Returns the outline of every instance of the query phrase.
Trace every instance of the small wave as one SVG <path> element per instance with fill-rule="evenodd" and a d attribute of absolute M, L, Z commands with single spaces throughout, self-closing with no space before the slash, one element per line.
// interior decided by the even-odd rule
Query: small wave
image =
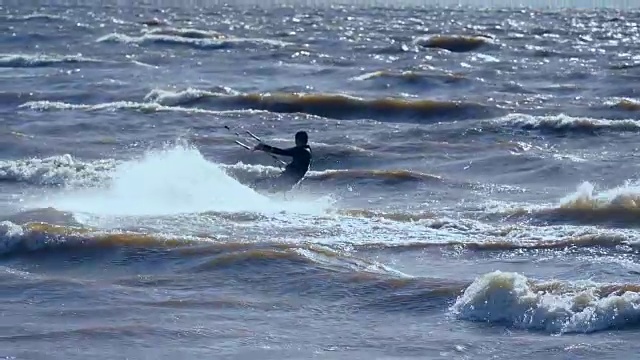
<path fill-rule="evenodd" d="M 529 251 L 534 250 L 562 250 L 580 248 L 591 248 L 596 247 L 613 248 L 623 245 L 634 245 L 629 236 L 610 234 L 586 234 L 551 240 L 530 239 L 532 240 L 513 239 L 511 240 L 501 240 L 497 239 L 481 241 L 458 241 L 436 242 L 425 242 L 403 243 L 398 244 L 390 243 L 373 243 L 353 246 L 355 248 L 363 250 L 378 249 L 401 251 L 409 251 L 433 248 L 453 248 L 457 250 L 467 250 L 476 252 L 485 251 L 514 251 L 525 250 Z M 411 219 L 410 221 L 423 220 L 429 216 L 420 217 L 416 216 L 415 220 Z M 508 230 L 504 230 L 505 236 L 508 235 Z M 400 222 L 406 219 L 399 217 Z"/>
<path fill-rule="evenodd" d="M 144 97 L 144 101 L 156 103 L 167 106 L 185 105 L 197 102 L 199 100 L 209 98 L 213 98 L 228 95 L 232 96 L 236 95 L 240 95 L 240 93 L 228 87 L 219 87 L 212 90 L 203 90 L 192 88 L 188 88 L 185 90 L 177 92 L 161 90 L 162 89 L 154 89 Z"/>
<path fill-rule="evenodd" d="M 558 333 L 587 333 L 633 326 L 637 326 L 640 321 L 640 285 L 632 284 L 598 284 L 590 282 L 577 283 L 569 282 L 535 282 L 519 274 L 496 271 L 477 278 L 463 293 L 450 308 L 451 314 L 460 319 L 501 324 L 527 329 Z"/>
<path fill-rule="evenodd" d="M 610 65 L 610 69 L 615 70 L 623 70 L 634 69 L 640 67 L 640 62 L 633 62 L 629 63 L 624 63 L 612 65 Z"/>
<path fill-rule="evenodd" d="M 47 249 L 56 249 L 128 246 L 154 248 L 178 248 L 186 254 L 200 255 L 260 250 L 264 246 L 268 247 L 268 253 L 295 250 L 307 250 L 321 255 L 325 258 L 341 258 L 340 262 L 344 265 L 346 255 L 336 249 L 363 252 L 373 251 L 398 252 L 421 250 L 432 248 L 446 250 L 480 252 L 486 251 L 497 252 L 552 250 L 565 251 L 579 249 L 600 248 L 615 249 L 623 245 L 624 251 L 633 251 L 639 246 L 632 237 L 621 234 L 606 233 L 579 234 L 553 240 L 542 238 L 535 234 L 527 234 L 531 239 L 523 239 L 523 233 L 515 231 L 513 235 L 506 229 L 480 229 L 472 222 L 440 219 L 429 213 L 406 214 L 402 213 L 381 213 L 372 211 L 338 210 L 336 215 L 386 220 L 392 222 L 414 222 L 429 229 L 440 230 L 446 229 L 448 233 L 474 234 L 477 239 L 486 238 L 486 240 L 473 240 L 465 241 L 444 239 L 429 241 L 410 242 L 399 239 L 376 243 L 359 243 L 343 242 L 332 244 L 331 248 L 317 244 L 292 242 L 276 242 L 234 239 L 216 239 L 215 235 L 201 233 L 193 236 L 140 233 L 139 231 L 99 230 L 80 224 L 72 213 L 49 208 L 25 211 L 0 219 L 4 227 L 0 230 L 1 253 L 8 254 Z M 266 217 L 250 213 L 232 213 L 206 212 L 199 215 L 202 220 L 215 222 L 219 221 L 236 223 L 262 221 Z M 289 259 L 312 256 L 308 254 L 279 254 Z M 231 258 L 241 261 L 246 254 Z M 321 260 L 312 259 L 315 263 Z M 193 249 L 187 248 L 198 245 Z"/>
<path fill-rule="evenodd" d="M 316 172 L 311 170 L 305 179 L 323 181 L 337 179 L 341 180 L 344 179 L 350 180 L 365 179 L 380 179 L 386 182 L 390 182 L 394 183 L 412 181 L 424 182 L 431 181 L 439 181 L 443 179 L 439 176 L 406 170 L 368 170 L 347 169 L 343 170 L 328 170 Z"/>
<path fill-rule="evenodd" d="M 53 55 L 39 54 L 35 55 L 15 54 L 4 54 L 0 56 L 0 67 L 18 68 L 21 67 L 44 67 L 61 64 L 93 63 L 98 63 L 103 61 L 84 57 L 81 55 L 68 55 L 64 56 L 58 55 Z"/>
<path fill-rule="evenodd" d="M 564 53 L 558 50 L 551 49 L 541 46 L 530 44 L 525 45 L 525 47 L 534 57 L 546 58 L 555 57 L 561 57 L 568 56 Z"/>
<path fill-rule="evenodd" d="M 357 217 L 361 217 L 373 219 L 382 219 L 403 222 L 415 222 L 426 219 L 435 219 L 437 214 L 428 212 L 415 213 L 399 212 L 386 212 L 361 209 L 352 209 L 350 210 L 339 210 L 338 213 L 346 216 Z M 387 244 L 368 244 L 363 247 L 385 247 Z"/>
<path fill-rule="evenodd" d="M 563 114 L 551 116 L 533 116 L 522 114 L 510 114 L 502 118 L 489 121 L 493 124 L 507 124 L 510 126 L 519 127 L 526 130 L 538 130 L 554 132 L 571 132 L 592 133 L 602 130 L 636 132 L 640 131 L 640 121 L 634 120 L 614 120 L 571 117 Z"/>
<path fill-rule="evenodd" d="M 387 312 L 418 313 L 426 313 L 430 312 L 439 313 L 464 289 L 466 284 L 450 280 L 430 278 L 414 278 L 410 279 L 395 279 L 371 281 L 351 292 L 359 296 L 356 307 Z"/>
<path fill-rule="evenodd" d="M 595 188 L 590 182 L 583 182 L 574 193 L 560 200 L 558 204 L 530 206 L 522 206 L 500 210 L 500 214 L 506 214 L 509 221 L 523 221 L 547 224 L 561 224 L 572 223 L 593 225 L 597 224 L 618 227 L 637 227 L 640 219 L 640 187 L 629 183 L 613 189 L 599 193 L 595 193 Z"/>
<path fill-rule="evenodd" d="M 184 28 L 162 28 L 160 29 L 154 29 L 147 32 L 147 34 L 152 35 L 163 35 L 174 36 L 193 39 L 225 39 L 228 37 L 221 33 L 213 31 L 208 31 L 196 29 Z"/>
<path fill-rule="evenodd" d="M 40 251 L 50 249 L 56 249 L 61 250 L 71 248 L 110 247 L 118 246 L 149 247 L 176 247 L 189 245 L 190 243 L 200 244 L 213 240 L 193 237 L 183 237 L 179 238 L 165 236 L 161 234 L 153 235 L 112 231 L 99 231 L 82 227 L 56 225 L 40 222 L 31 222 L 19 225 L 9 221 L 1 221 L 0 226 L 0 254 L 4 256 L 24 252 Z"/>
<path fill-rule="evenodd" d="M 56 21 L 63 20 L 67 20 L 67 18 L 62 16 L 50 14 L 38 13 L 32 13 L 34 14 L 22 15 L 6 15 L 6 20 L 11 21 L 20 21 L 41 20 Z"/>
<path fill-rule="evenodd" d="M 414 44 L 429 48 L 435 48 L 444 49 L 453 52 L 468 52 L 476 50 L 482 47 L 493 43 L 491 38 L 479 36 L 453 36 L 439 35 L 435 36 L 419 37 L 414 40 Z"/>
<path fill-rule="evenodd" d="M 132 247 L 148 249 L 157 248 L 171 251 L 174 256 L 203 258 L 195 264 L 183 267 L 181 272 L 206 272 L 222 268 L 228 269 L 240 265 L 244 267 L 279 264 L 290 262 L 305 264 L 334 271 L 346 271 L 360 274 L 387 275 L 403 278 L 410 278 L 410 276 L 374 261 L 361 259 L 351 256 L 347 253 L 316 244 L 275 243 L 265 242 L 257 243 L 253 241 L 245 242 L 220 241 L 211 237 L 182 236 L 178 237 L 159 234 L 150 234 L 134 232 L 110 231 L 101 231 L 84 227 L 56 225 L 40 222 L 31 222 L 19 225 L 9 221 L 1 221 L 0 226 L 0 255 L 6 256 L 17 255 L 25 252 L 48 251 L 53 255 L 55 251 L 103 248 Z"/>
<path fill-rule="evenodd" d="M 185 34 L 192 35 L 196 33 L 181 33 L 177 31 L 177 35 L 158 34 L 148 33 L 141 36 L 133 36 L 117 33 L 113 33 L 102 37 L 97 40 L 98 42 L 113 43 L 136 44 L 136 45 L 159 44 L 188 46 L 193 48 L 202 49 L 226 49 L 239 46 L 256 45 L 264 45 L 278 47 L 283 47 L 291 44 L 276 40 L 265 39 L 233 38 L 213 38 L 191 37 L 186 37 Z"/>
<path fill-rule="evenodd" d="M 75 218 L 73 214 L 61 211 L 51 208 L 46 208 L 42 209 L 35 209 L 23 211 L 0 218 L 0 222 L 9 222 L 18 225 L 24 225 L 30 223 L 44 223 L 56 226 L 73 226 L 78 227 L 82 226 Z"/>
<path fill-rule="evenodd" d="M 151 27 L 160 26 L 169 26 L 170 22 L 166 20 L 156 18 L 152 18 L 152 19 L 143 20 L 139 22 L 140 24 Z"/>
<path fill-rule="evenodd" d="M 72 104 L 63 102 L 51 101 L 30 101 L 19 106 L 19 108 L 27 108 L 38 111 L 71 110 L 100 111 L 113 111 L 123 109 L 152 113 L 153 112 L 178 112 L 200 114 L 210 114 L 215 115 L 239 113 L 260 113 L 265 111 L 255 110 L 222 110 L 218 111 L 195 108 L 190 108 L 174 106 L 166 106 L 155 103 L 145 103 L 129 101 L 121 101 L 96 104 L 92 105 L 86 104 Z"/>
<path fill-rule="evenodd" d="M 345 95 L 325 94 L 294 94 L 286 93 L 264 94 L 238 94 L 230 89 L 222 88 L 222 92 L 215 92 L 192 89 L 175 93 L 175 92 L 155 90 L 145 96 L 145 102 L 123 101 L 90 105 L 86 104 L 73 104 L 51 101 L 34 101 L 23 104 L 19 108 L 29 108 L 35 110 L 81 110 L 94 111 L 128 109 L 148 112 L 171 111 L 194 113 L 217 114 L 240 112 L 302 113 L 310 115 L 343 120 L 369 118 L 385 122 L 414 120 L 419 122 L 430 119 L 446 119 L 450 121 L 493 117 L 503 112 L 497 108 L 474 103 L 454 102 L 429 100 L 381 99 L 369 100 Z M 195 105 L 208 104 L 216 109 L 209 110 L 196 107 L 185 107 L 178 105 Z"/>
<path fill-rule="evenodd" d="M 502 112 L 497 108 L 481 104 L 452 101 L 418 100 L 412 100 L 391 98 L 377 99 L 365 99 L 342 94 L 279 93 L 230 94 L 228 89 L 223 93 L 208 92 L 190 89 L 176 93 L 156 90 L 147 95 L 147 99 L 162 104 L 176 104 L 193 103 L 199 101 L 207 102 L 216 107 L 262 110 L 277 113 L 300 113 L 342 120 L 368 118 L 384 121 L 399 121 L 396 119 L 405 119 L 416 118 L 421 119 L 444 118 L 450 121 L 464 119 L 493 117 Z"/>
<path fill-rule="evenodd" d="M 277 244 L 259 247 L 253 245 L 249 248 L 223 253 L 196 266 L 188 271 L 209 271 L 220 267 L 229 268 L 241 263 L 243 267 L 253 263 L 258 264 L 262 262 L 273 262 L 282 263 L 283 261 L 309 265 L 334 270 L 348 270 L 360 273 L 385 274 L 401 275 L 408 278 L 409 276 L 386 267 L 374 261 L 365 260 L 352 257 L 345 253 L 321 246 L 308 244 Z"/>
<path fill-rule="evenodd" d="M 636 100 L 632 99 L 622 99 L 618 101 L 613 103 L 609 103 L 608 106 L 611 108 L 620 110 L 631 111 L 640 111 L 640 102 Z"/>
<path fill-rule="evenodd" d="M 638 226 L 638 221 L 640 218 L 640 191 L 639 187 L 626 185 L 600 194 L 595 194 L 593 185 L 587 182 L 581 184 L 576 192 L 562 200 L 560 204 L 557 208 L 545 209 L 535 212 L 534 215 L 538 217 L 552 222 L 565 221 L 575 221 L 592 224 L 599 223 L 612 223 L 616 225 Z"/>
<path fill-rule="evenodd" d="M 108 176 L 110 171 L 115 168 L 115 162 L 112 160 L 102 160 L 90 162 L 81 161 L 68 154 L 50 157 L 41 159 L 33 158 L 34 159 L 8 160 L 0 161 L 0 181 L 15 182 L 22 182 L 34 185 L 45 186 L 80 187 L 95 185 L 105 180 Z"/>
<path fill-rule="evenodd" d="M 247 94 L 233 99 L 238 105 L 257 110 L 266 110 L 271 112 L 290 113 L 304 113 L 323 117 L 343 120 L 365 118 L 370 118 L 382 121 L 391 121 L 395 118 L 418 118 L 422 119 L 443 118 L 450 120 L 474 118 L 480 118 L 494 115 L 494 111 L 487 106 L 471 103 L 453 102 L 429 100 L 411 100 L 387 98 L 370 100 L 343 95 L 323 94 Z"/>
<path fill-rule="evenodd" d="M 432 74 L 424 72 L 414 71 L 403 71 L 399 72 L 393 71 L 383 70 L 363 74 L 349 79 L 352 81 L 361 81 L 381 79 L 386 80 L 398 80 L 402 83 L 409 84 L 418 84 L 420 85 L 426 82 L 434 82 L 434 81 L 446 83 L 456 83 L 469 80 L 460 74 Z"/>

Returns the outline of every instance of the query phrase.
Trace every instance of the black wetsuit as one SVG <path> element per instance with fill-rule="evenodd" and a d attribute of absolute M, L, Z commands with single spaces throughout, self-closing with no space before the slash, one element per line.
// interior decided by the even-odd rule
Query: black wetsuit
<path fill-rule="evenodd" d="M 309 168 L 312 156 L 310 147 L 308 145 L 291 147 L 293 148 L 281 149 L 264 144 L 263 151 L 277 155 L 292 157 L 292 161 L 286 166 L 284 171 L 277 178 L 270 179 L 268 187 L 273 191 L 285 191 L 290 189 L 300 181 L 305 175 Z"/>

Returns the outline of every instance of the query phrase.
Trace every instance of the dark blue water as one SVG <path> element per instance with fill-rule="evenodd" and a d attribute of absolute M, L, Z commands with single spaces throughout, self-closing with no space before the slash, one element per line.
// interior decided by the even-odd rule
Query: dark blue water
<path fill-rule="evenodd" d="M 0 270 L 1 293 L 0 356 L 15 359 L 214 358 L 253 359 L 317 358 L 540 359 L 626 358 L 635 353 L 640 301 L 637 231 L 640 212 L 637 157 L 640 109 L 636 83 L 640 76 L 638 12 L 629 10 L 559 10 L 343 6 L 185 7 L 114 7 L 50 6 L 37 9 L 15 4 L 4 5 L 0 13 Z M 255 145 L 247 130 L 274 146 L 289 147 L 297 130 L 308 130 L 314 155 L 312 168 L 300 186 L 286 196 L 257 194 L 246 184 L 281 171 L 271 157 L 239 147 L 235 140 Z"/>

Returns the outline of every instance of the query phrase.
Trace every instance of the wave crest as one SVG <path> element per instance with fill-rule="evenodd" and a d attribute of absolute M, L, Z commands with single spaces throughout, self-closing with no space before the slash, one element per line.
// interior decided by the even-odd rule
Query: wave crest
<path fill-rule="evenodd" d="M 452 315 L 465 320 L 505 324 L 519 328 L 537 330 L 555 333 L 587 333 L 629 326 L 637 326 L 640 321 L 640 286 L 632 284 L 614 285 L 601 285 L 593 283 L 565 283 L 559 282 L 537 283 L 520 274 L 497 271 L 478 277 L 456 301 L 450 309 Z"/>

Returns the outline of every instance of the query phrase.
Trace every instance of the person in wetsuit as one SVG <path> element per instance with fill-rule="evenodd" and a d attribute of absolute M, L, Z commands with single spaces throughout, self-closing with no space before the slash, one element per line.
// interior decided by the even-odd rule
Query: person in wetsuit
<path fill-rule="evenodd" d="M 255 146 L 253 150 L 259 150 L 277 155 L 292 157 L 292 161 L 286 166 L 284 171 L 277 177 L 270 180 L 268 186 L 272 192 L 285 191 L 289 190 L 299 182 L 305 175 L 309 169 L 312 156 L 311 149 L 308 144 L 308 134 L 304 131 L 300 131 L 295 134 L 295 142 L 296 146 L 286 149 L 282 149 L 261 143 Z"/>

